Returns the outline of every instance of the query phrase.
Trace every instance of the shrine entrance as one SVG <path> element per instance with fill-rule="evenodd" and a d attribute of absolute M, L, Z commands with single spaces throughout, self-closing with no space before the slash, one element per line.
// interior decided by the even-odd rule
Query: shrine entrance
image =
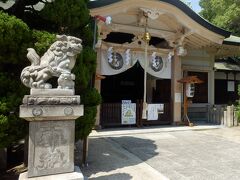
<path fill-rule="evenodd" d="M 170 108 L 171 86 L 171 79 L 162 79 L 156 78 L 148 74 L 148 78 L 147 83 L 148 83 L 147 94 L 147 102 L 150 104 L 163 104 L 163 109 L 161 113 L 159 113 L 157 119 L 153 120 L 142 120 L 142 110 L 144 78 L 144 71 L 139 62 L 137 62 L 133 67 L 122 73 L 116 75 L 106 76 L 101 82 L 101 93 L 103 101 L 101 105 L 100 125 L 103 127 L 114 127 L 118 126 L 129 125 L 122 122 L 122 107 L 123 101 L 128 101 L 135 106 L 136 119 L 136 123 L 131 123 L 131 125 L 140 127 L 146 125 L 153 125 L 170 124 Z"/>
<path fill-rule="evenodd" d="M 110 76 L 106 76 L 106 77 L 101 83 L 101 94 L 103 99 L 103 103 L 121 103 L 122 100 L 130 100 L 136 104 L 137 100 L 141 100 L 143 96 L 143 69 L 138 62 L 133 67 L 128 70 L 127 71 L 120 74 Z"/>

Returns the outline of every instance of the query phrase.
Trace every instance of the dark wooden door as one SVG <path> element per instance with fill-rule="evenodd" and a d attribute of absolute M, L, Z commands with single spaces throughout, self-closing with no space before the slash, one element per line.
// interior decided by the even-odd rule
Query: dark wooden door
<path fill-rule="evenodd" d="M 204 82 L 200 84 L 195 84 L 195 91 L 193 99 L 192 97 L 192 102 L 195 103 L 208 103 L 208 73 L 206 72 L 188 72 L 188 75 L 191 76 L 196 76 L 201 80 Z"/>

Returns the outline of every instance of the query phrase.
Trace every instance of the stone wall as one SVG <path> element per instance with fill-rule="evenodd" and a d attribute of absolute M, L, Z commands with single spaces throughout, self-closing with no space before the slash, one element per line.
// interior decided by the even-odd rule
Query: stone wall
<path fill-rule="evenodd" d="M 232 106 L 222 105 L 214 105 L 213 107 L 209 107 L 209 122 L 212 123 L 222 125 L 228 127 L 238 126 L 238 120 L 235 108 L 232 104 Z"/>

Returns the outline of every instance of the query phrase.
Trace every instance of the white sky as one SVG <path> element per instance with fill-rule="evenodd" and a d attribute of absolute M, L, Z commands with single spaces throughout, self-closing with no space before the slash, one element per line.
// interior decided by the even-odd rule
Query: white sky
<path fill-rule="evenodd" d="M 199 5 L 199 0 L 190 0 L 190 1 L 192 5 L 193 10 L 198 13 L 201 11 L 201 7 Z"/>

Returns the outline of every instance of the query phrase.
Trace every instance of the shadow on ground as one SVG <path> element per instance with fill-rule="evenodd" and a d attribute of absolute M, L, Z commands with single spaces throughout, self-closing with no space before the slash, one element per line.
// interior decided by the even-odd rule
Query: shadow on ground
<path fill-rule="evenodd" d="M 158 154 L 156 151 L 157 147 L 152 140 L 144 139 L 128 136 L 121 136 L 123 137 L 99 138 L 90 138 L 89 141 L 88 167 L 81 168 L 82 172 L 83 172 L 84 176 L 90 177 L 90 179 L 99 179 L 97 178 L 104 179 L 119 179 L 131 179 L 132 175 L 126 174 L 124 168 L 126 168 L 137 165 L 147 160 L 152 158 Z M 106 173 L 112 171 L 110 176 Z M 123 172 L 125 173 L 121 174 L 121 168 Z M 141 157 L 141 154 L 145 154 L 145 155 Z M 138 154 L 137 156 L 133 155 Z"/>
<path fill-rule="evenodd" d="M 133 179 L 132 175 L 128 174 L 129 170 L 123 169 L 133 166 L 137 165 L 159 154 L 155 151 L 157 147 L 152 140 L 144 139 L 128 136 L 121 136 L 123 137 L 100 138 L 89 138 L 89 144 L 88 167 L 81 167 L 80 163 L 81 161 L 81 153 L 82 149 L 76 143 L 75 156 L 75 165 L 80 166 L 83 173 L 86 177 L 92 177 L 89 179 L 105 180 L 109 179 L 114 180 L 114 179 L 119 180 L 123 179 L 124 180 Z M 13 180 L 18 179 L 19 173 L 14 169 L 7 173 L 0 173 L 0 179 Z M 17 156 L 23 158 L 23 153 L 21 148 L 21 153 Z M 9 159 L 14 158 L 15 160 L 15 155 L 11 154 Z M 15 164 L 10 167 L 16 166 L 18 164 Z M 23 159 L 20 160 L 21 164 Z M 23 169 L 19 167 L 18 169 Z"/>
<path fill-rule="evenodd" d="M 94 178 L 90 178 L 93 180 L 131 180 L 133 177 L 128 174 L 124 173 L 118 173 L 116 174 L 106 175 Z"/>

